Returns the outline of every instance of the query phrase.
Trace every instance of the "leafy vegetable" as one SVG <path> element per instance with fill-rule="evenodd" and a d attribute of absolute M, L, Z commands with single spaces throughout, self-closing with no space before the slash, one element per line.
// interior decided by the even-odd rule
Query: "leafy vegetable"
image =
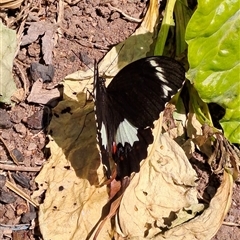
<path fill-rule="evenodd" d="M 212 1 L 214 0 L 207 1 L 199 0 L 198 7 L 188 25 L 186 32 L 186 39 L 189 46 L 188 55 L 190 67 L 188 73 L 188 77 L 195 87 L 203 101 L 216 103 L 225 108 L 226 113 L 221 122 L 221 126 L 223 127 L 225 136 L 233 143 L 240 143 L 240 81 L 239 77 L 240 73 L 239 55 L 240 57 L 239 42 L 240 16 L 239 1 L 235 0 L 231 1 L 223 0 Z"/>

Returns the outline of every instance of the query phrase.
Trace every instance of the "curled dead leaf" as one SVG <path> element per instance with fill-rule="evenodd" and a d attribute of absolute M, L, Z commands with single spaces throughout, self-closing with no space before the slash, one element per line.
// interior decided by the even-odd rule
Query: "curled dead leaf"
<path fill-rule="evenodd" d="M 172 140 L 165 136 L 161 136 L 154 153 L 143 164 L 140 173 L 136 174 L 123 196 L 118 215 L 115 219 L 118 233 L 123 237 L 128 237 L 128 239 L 153 239 L 160 240 L 203 239 L 201 240 L 211 239 L 219 229 L 229 209 L 231 202 L 233 182 L 232 175 L 225 171 L 222 182 L 215 195 L 208 206 L 199 203 L 197 197 L 197 193 L 195 181 L 196 175 L 181 148 Z"/>
<path fill-rule="evenodd" d="M 152 238 L 163 231 L 172 228 L 174 220 L 176 225 L 177 215 L 186 208 L 191 208 L 191 206 L 197 207 L 198 211 L 191 211 L 193 214 L 186 214 L 183 219 L 190 219 L 194 217 L 199 210 L 203 208 L 202 204 L 198 204 L 197 196 L 196 183 L 197 176 L 180 146 L 166 135 L 162 135 L 154 145 L 150 155 L 144 162 L 139 173 L 135 175 L 125 192 L 120 207 L 118 216 L 119 222 L 116 224 L 120 226 L 122 236 L 133 237 L 139 237 Z M 180 224 L 182 220 L 177 223 Z"/>

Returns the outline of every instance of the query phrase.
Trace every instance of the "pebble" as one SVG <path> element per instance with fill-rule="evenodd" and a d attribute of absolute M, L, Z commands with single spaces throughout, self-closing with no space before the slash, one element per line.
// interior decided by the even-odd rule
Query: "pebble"
<path fill-rule="evenodd" d="M 25 117 L 25 113 L 26 111 L 25 107 L 24 107 L 17 105 L 13 107 L 11 113 L 11 121 L 14 123 L 20 123 L 23 118 Z"/>
<path fill-rule="evenodd" d="M 26 148 L 30 151 L 32 151 L 36 149 L 37 147 L 38 146 L 34 143 L 29 143 L 28 148 Z"/>
<path fill-rule="evenodd" d="M 11 128 L 12 127 L 12 123 L 10 119 L 10 116 L 6 110 L 2 109 L 0 109 L 0 128 L 5 129 Z"/>
<path fill-rule="evenodd" d="M 16 149 L 14 149 L 11 151 L 13 155 L 14 155 L 18 162 L 23 162 L 24 158 L 22 154 L 19 150 L 15 148 Z"/>
<path fill-rule="evenodd" d="M 6 130 L 2 132 L 1 137 L 6 140 L 10 140 L 11 139 L 11 135 L 9 131 Z"/>
<path fill-rule="evenodd" d="M 55 70 L 53 65 L 51 64 L 50 64 L 46 66 L 42 64 L 36 62 L 32 62 L 34 63 L 31 63 L 30 70 L 29 69 L 31 77 L 34 80 L 32 81 L 37 81 L 40 77 L 43 81 L 44 82 L 51 82 L 54 76 L 54 74 Z"/>
<path fill-rule="evenodd" d="M 46 107 L 45 108 L 38 111 L 34 113 L 34 114 L 27 118 L 25 122 L 29 128 L 34 129 L 39 129 L 39 130 L 44 128 L 49 124 L 50 120 L 50 109 Z"/>
<path fill-rule="evenodd" d="M 35 219 L 37 216 L 36 212 L 30 212 L 23 214 L 23 215 L 21 219 L 21 223 L 27 223 L 31 222 L 31 220 Z"/>
<path fill-rule="evenodd" d="M 27 132 L 27 129 L 24 124 L 20 123 L 16 124 L 14 126 L 15 131 L 23 136 L 26 136 Z"/>
<path fill-rule="evenodd" d="M 4 186 L 6 182 L 6 176 L 5 176 L 1 174 L 0 177 L 0 188 L 1 190 Z"/>
<path fill-rule="evenodd" d="M 10 192 L 6 191 L 2 189 L 0 193 L 0 202 L 7 204 L 15 202 L 17 198 Z"/>
<path fill-rule="evenodd" d="M 18 172 L 20 173 L 12 173 L 12 176 L 15 181 L 16 182 L 21 186 L 24 188 L 28 188 L 29 190 L 30 186 L 30 181 L 28 177 L 22 173 Z"/>
<path fill-rule="evenodd" d="M 27 162 L 27 157 L 31 157 L 32 155 L 32 151 L 26 150 L 25 149 L 23 153 L 25 157 L 25 162 L 24 162 L 27 167 L 26 160 Z"/>
<path fill-rule="evenodd" d="M 19 216 L 27 212 L 28 210 L 28 206 L 24 203 L 19 203 L 16 207 L 16 215 Z"/>

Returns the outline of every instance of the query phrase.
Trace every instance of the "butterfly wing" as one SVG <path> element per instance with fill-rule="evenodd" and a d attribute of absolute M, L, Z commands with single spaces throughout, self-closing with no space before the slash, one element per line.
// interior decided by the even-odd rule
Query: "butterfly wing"
<path fill-rule="evenodd" d="M 114 134 L 112 134 L 111 125 L 109 125 L 111 115 L 109 114 L 110 108 L 108 105 L 108 97 L 106 91 L 105 83 L 105 79 L 99 77 L 98 68 L 97 62 L 95 60 L 94 67 L 94 88 L 93 92 L 95 105 L 94 107 L 97 132 L 97 140 L 99 148 L 100 157 L 102 161 L 103 166 L 104 166 L 107 177 L 110 178 L 111 174 L 110 164 L 109 162 L 109 158 L 111 155 L 111 145 L 113 141 L 113 138 Z"/>
<path fill-rule="evenodd" d="M 113 154 L 113 158 L 117 165 L 117 178 L 121 179 L 125 176 L 129 176 L 133 172 L 138 172 L 140 168 L 140 162 L 147 157 L 147 146 L 153 142 L 152 128 L 153 122 L 159 118 L 159 114 L 164 110 L 166 104 L 171 98 L 181 87 L 185 79 L 185 70 L 178 62 L 168 57 L 156 56 L 141 59 L 129 64 L 120 71 L 113 79 L 107 88 L 107 92 L 112 111 L 115 111 L 117 117 L 114 120 L 114 127 L 115 135 L 114 140 L 117 146 L 116 150 Z"/>
<path fill-rule="evenodd" d="M 110 177 L 110 170 L 109 157 L 112 156 L 117 166 L 117 178 L 121 179 L 125 176 L 129 176 L 133 172 L 138 172 L 140 168 L 139 162 L 146 158 L 148 145 L 153 142 L 152 129 L 154 120 L 158 119 L 160 114 L 164 109 L 166 104 L 171 98 L 181 87 L 185 78 L 185 69 L 176 61 L 166 57 L 156 57 L 149 57 L 138 60 L 124 67 L 113 79 L 107 88 L 105 86 L 105 80 L 98 76 L 97 66 L 95 63 L 95 88 L 94 92 L 95 98 L 95 107 L 97 127 L 97 135 L 102 161 L 107 171 L 107 176 Z"/>
<path fill-rule="evenodd" d="M 185 70 L 178 62 L 171 58 L 160 56 L 154 56 L 141 59 L 129 64 L 120 71 L 113 79 L 107 88 L 107 94 L 111 99 L 113 108 L 117 109 L 119 113 L 136 127 L 146 127 L 152 125 L 153 121 L 159 118 L 159 114 L 164 110 L 166 104 L 171 98 L 181 87 L 185 79 Z"/>

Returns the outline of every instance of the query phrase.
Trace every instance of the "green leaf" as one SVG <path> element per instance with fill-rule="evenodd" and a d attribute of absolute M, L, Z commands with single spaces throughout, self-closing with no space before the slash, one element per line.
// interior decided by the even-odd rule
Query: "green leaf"
<path fill-rule="evenodd" d="M 230 1 L 224 0 L 213 0 L 207 1 L 199 0 L 197 9 L 191 19 L 187 27 L 186 34 L 186 40 L 189 46 L 188 56 L 190 68 L 187 74 L 187 76 L 198 92 L 203 101 L 208 102 L 214 102 L 225 108 L 226 112 L 225 116 L 221 121 L 225 136 L 233 143 L 240 143 L 240 112 L 239 108 L 240 104 L 240 46 L 239 39 L 240 19 L 239 0 L 234 0 Z"/>
<path fill-rule="evenodd" d="M 0 77 L 1 75 L 0 82 L 0 102 L 7 103 L 5 104 L 9 104 L 11 103 L 11 99 L 10 99 L 12 95 L 16 90 L 16 85 L 15 85 L 12 73 L 13 60 L 15 56 L 16 46 L 17 48 L 17 43 L 16 32 L 13 30 L 9 29 L 0 22 L 0 34 L 1 38 L 0 51 Z"/>

